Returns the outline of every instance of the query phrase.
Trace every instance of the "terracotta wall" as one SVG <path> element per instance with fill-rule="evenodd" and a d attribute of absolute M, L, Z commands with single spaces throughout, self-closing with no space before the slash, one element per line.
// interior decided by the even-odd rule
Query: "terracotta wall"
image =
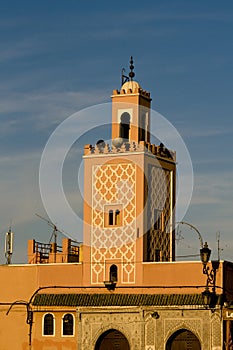
<path fill-rule="evenodd" d="M 90 293 L 111 293 L 102 284 L 97 288 L 82 288 L 90 286 L 85 281 L 82 274 L 83 266 L 80 262 L 79 264 L 15 265 L 4 265 L 0 266 L 1 285 L 0 292 L 0 350 L 19 349 L 25 350 L 29 349 L 28 340 L 29 327 L 26 323 L 26 318 L 27 314 L 25 305 L 14 305 L 11 310 L 8 316 L 5 315 L 11 303 L 18 301 L 23 301 L 27 302 L 38 287 L 47 286 L 76 286 L 82 287 L 79 289 L 47 289 L 42 292 L 55 293 L 73 293 L 77 292 Z M 140 266 L 142 274 L 140 285 L 131 288 L 117 282 L 117 286 L 115 293 L 186 293 L 201 293 L 204 289 L 206 281 L 206 276 L 202 272 L 202 266 L 201 262 L 163 262 L 159 263 L 142 263 Z M 233 263 L 220 262 L 216 275 L 217 294 L 221 294 L 223 285 L 223 265 L 226 269 L 224 273 L 225 284 L 229 291 L 231 287 L 233 278 Z M 41 328 L 42 321 L 38 318 L 43 317 L 38 313 L 37 317 L 39 321 L 34 320 L 33 328 L 37 324 L 36 332 L 36 337 L 38 345 L 37 349 L 42 349 L 42 345 L 44 341 L 41 337 Z M 73 344 L 70 338 L 68 346 L 68 339 L 59 336 L 55 341 L 66 343 L 69 349 L 73 349 Z M 58 325 L 57 332 L 60 332 L 60 325 Z M 228 297 L 232 297 L 232 290 Z"/>
<path fill-rule="evenodd" d="M 76 312 L 75 308 L 71 309 L 65 309 L 61 312 L 56 310 L 51 310 L 48 308 L 41 308 L 41 310 L 34 313 L 34 318 L 33 333 L 32 331 L 33 336 L 32 338 L 33 350 L 63 350 L 67 349 L 72 350 L 77 350 L 77 343 L 78 339 L 77 336 L 78 330 L 78 326 L 77 322 L 75 318 Z M 62 336 L 62 318 L 66 313 L 70 313 L 74 315 L 74 332 L 73 336 Z M 54 336 L 43 336 L 43 318 L 45 313 L 52 312 L 55 322 Z"/>
<path fill-rule="evenodd" d="M 82 264 L 58 264 L 50 265 L 46 265 L 1 265 L 0 268 L 1 283 L 0 294 L 0 350 L 18 349 L 26 350 L 29 349 L 29 340 L 28 335 L 29 331 L 29 327 L 26 323 L 27 313 L 25 305 L 19 305 L 18 302 L 28 302 L 33 293 L 41 286 L 62 285 L 68 286 L 73 285 L 82 285 Z M 12 308 L 8 315 L 6 314 L 10 306 L 13 302 L 17 302 Z M 48 292 L 53 292 L 53 290 L 49 288 Z"/>
<path fill-rule="evenodd" d="M 200 293 L 204 290 L 206 283 L 206 275 L 203 275 L 203 267 L 202 262 L 196 261 L 194 262 L 175 262 L 143 263 L 143 284 L 146 286 L 166 286 L 166 288 L 156 288 L 157 293 L 165 293 L 163 294 L 172 293 Z M 220 262 L 218 270 L 216 272 L 216 287 L 217 285 L 216 292 L 218 294 L 222 294 L 223 280 L 223 262 Z M 211 262 L 208 265 L 211 270 Z"/>

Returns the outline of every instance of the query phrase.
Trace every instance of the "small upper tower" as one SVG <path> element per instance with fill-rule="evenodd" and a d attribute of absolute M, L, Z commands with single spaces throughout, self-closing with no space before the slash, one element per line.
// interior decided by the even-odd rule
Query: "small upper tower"
<path fill-rule="evenodd" d="M 133 80 L 134 76 L 135 76 L 132 56 L 131 55 L 129 77 L 124 75 L 124 68 L 122 71 L 122 85 L 120 90 L 113 90 L 112 99 L 112 139 L 122 138 L 125 141 L 133 141 L 138 143 L 141 141 L 150 142 L 150 108 L 151 102 L 150 93 L 144 90 L 140 87 L 139 83 Z"/>

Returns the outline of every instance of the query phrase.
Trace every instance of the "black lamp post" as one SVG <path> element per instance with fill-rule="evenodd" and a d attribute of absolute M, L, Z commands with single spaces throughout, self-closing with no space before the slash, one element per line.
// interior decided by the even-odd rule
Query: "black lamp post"
<path fill-rule="evenodd" d="M 200 255 L 203 266 L 203 274 L 207 275 L 206 286 L 205 290 L 202 294 L 204 299 L 204 304 L 209 305 L 212 303 L 213 298 L 215 298 L 215 294 L 216 272 L 219 266 L 219 261 L 212 261 L 212 267 L 211 271 L 209 266 L 207 266 L 211 255 L 211 248 L 210 250 L 206 241 L 204 245 L 200 250 Z M 212 291 L 211 293 L 208 286 L 212 286 Z"/>
<path fill-rule="evenodd" d="M 216 269 L 219 267 L 212 263 L 212 268 L 210 271 L 210 267 L 206 265 L 209 261 L 211 253 L 211 249 L 208 248 L 208 245 L 206 241 L 204 245 L 200 250 L 200 254 L 201 260 L 203 264 L 203 275 L 204 273 L 207 277 L 207 282 L 206 286 L 208 290 L 209 285 L 215 286 L 215 281 Z"/>

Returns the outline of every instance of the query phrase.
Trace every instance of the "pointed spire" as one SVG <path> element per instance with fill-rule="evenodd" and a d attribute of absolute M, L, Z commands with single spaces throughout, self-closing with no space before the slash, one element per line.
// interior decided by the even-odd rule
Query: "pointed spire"
<path fill-rule="evenodd" d="M 130 70 L 129 77 L 131 81 L 132 81 L 135 75 L 135 73 L 133 71 L 134 67 L 133 62 L 133 58 L 131 55 L 130 64 Z"/>

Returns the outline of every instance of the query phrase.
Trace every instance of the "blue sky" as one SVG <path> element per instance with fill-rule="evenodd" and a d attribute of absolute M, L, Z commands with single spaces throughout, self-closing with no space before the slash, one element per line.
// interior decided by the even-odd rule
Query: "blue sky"
<path fill-rule="evenodd" d="M 152 107 L 168 119 L 180 133 L 190 153 L 194 170 L 194 190 L 191 204 L 184 220 L 195 225 L 208 241 L 216 258 L 216 232 L 221 231 L 221 257 L 232 261 L 233 241 L 232 237 L 233 215 L 233 170 L 232 153 L 233 121 L 232 113 L 233 63 L 233 5 L 231 1 L 180 1 L 114 2 L 50 1 L 16 1 L 0 2 L 0 118 L 1 122 L 0 135 L 0 261 L 4 263 L 4 235 L 10 224 L 15 234 L 15 245 L 14 262 L 26 262 L 27 240 L 33 238 L 42 241 L 47 241 L 51 231 L 47 224 L 35 216 L 36 212 L 46 217 L 41 201 L 38 182 L 40 157 L 47 140 L 56 127 L 70 115 L 84 108 L 109 101 L 112 90 L 120 87 L 122 66 L 128 69 L 130 55 L 134 55 L 136 78 L 145 90 L 151 91 Z M 183 238 L 178 245 L 178 255 L 198 253 L 198 238 L 185 227 L 182 231 Z M 70 192 L 79 212 L 80 201 L 76 201 L 74 190 L 75 174 L 71 172 L 72 164 L 67 162 L 67 181 Z M 77 151 L 77 158 L 82 152 Z"/>

